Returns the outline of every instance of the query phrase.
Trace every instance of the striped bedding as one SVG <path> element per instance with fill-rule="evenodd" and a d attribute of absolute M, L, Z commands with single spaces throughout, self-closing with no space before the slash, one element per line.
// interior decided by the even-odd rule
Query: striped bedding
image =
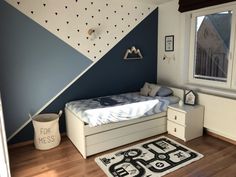
<path fill-rule="evenodd" d="M 70 102 L 66 104 L 66 108 L 72 112 L 83 121 L 91 127 L 100 126 L 98 125 L 107 124 L 113 122 L 117 122 L 134 119 L 142 117 L 154 115 L 167 110 L 167 106 L 170 104 L 174 104 L 178 102 L 179 98 L 174 96 L 164 97 L 155 97 L 143 96 L 136 92 L 128 93 L 103 97 L 74 101 Z"/>

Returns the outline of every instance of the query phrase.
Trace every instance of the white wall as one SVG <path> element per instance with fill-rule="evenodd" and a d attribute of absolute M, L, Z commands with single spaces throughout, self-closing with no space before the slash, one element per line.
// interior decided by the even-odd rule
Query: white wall
<path fill-rule="evenodd" d="M 159 5 L 159 15 L 158 36 L 158 82 L 174 85 L 179 85 L 183 84 L 181 71 L 183 60 L 184 59 L 180 57 L 180 52 L 182 47 L 181 36 L 181 15 L 182 14 L 177 11 L 178 7 L 178 1 L 176 0 L 172 0 L 172 1 Z M 165 52 L 165 36 L 168 35 L 174 35 L 174 52 Z M 164 61 L 163 59 L 164 55 L 168 56 L 167 57 Z"/>
<path fill-rule="evenodd" d="M 190 86 L 187 85 L 188 67 L 189 46 L 190 18 L 190 13 L 178 13 L 178 0 L 173 0 L 166 3 L 159 5 L 159 23 L 158 28 L 159 32 L 158 37 L 158 74 L 157 72 L 158 83 L 185 88 Z M 211 131 L 220 135 L 231 139 L 236 140 L 236 110 L 235 112 L 236 104 L 236 100 L 212 95 L 198 92 L 199 99 L 199 103 L 205 106 L 204 127 Z M 165 52 L 164 39 L 166 35 L 175 35 L 175 47 L 174 52 Z M 205 90 L 199 87 L 195 86 L 191 88 L 199 90 Z M 165 54 L 169 58 L 165 60 L 162 59 Z M 224 93 L 220 95 L 225 95 L 224 91 L 221 91 L 216 94 Z M 228 97 L 232 95 L 232 94 L 228 94 Z"/>

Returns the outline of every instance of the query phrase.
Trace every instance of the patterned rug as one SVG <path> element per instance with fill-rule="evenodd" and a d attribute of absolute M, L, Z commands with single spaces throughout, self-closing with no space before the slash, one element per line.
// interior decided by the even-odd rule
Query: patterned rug
<path fill-rule="evenodd" d="M 203 157 L 203 155 L 187 147 L 180 144 L 173 140 L 163 136 L 156 139 L 150 140 L 115 152 L 98 157 L 95 160 L 96 162 L 109 177 L 157 177 L 165 175 L 191 163 L 198 160 Z"/>

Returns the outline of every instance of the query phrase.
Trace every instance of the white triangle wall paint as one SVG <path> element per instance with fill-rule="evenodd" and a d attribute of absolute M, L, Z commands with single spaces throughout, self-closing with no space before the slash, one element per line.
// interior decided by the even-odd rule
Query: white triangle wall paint
<path fill-rule="evenodd" d="M 98 61 L 100 59 L 108 52 L 121 40 L 144 19 L 154 10 L 156 9 L 158 4 L 151 0 L 74 0 L 5 0 L 10 4 L 42 26 L 62 40 L 94 62 Z M 95 30 L 91 37 L 88 33 L 89 29 Z"/>

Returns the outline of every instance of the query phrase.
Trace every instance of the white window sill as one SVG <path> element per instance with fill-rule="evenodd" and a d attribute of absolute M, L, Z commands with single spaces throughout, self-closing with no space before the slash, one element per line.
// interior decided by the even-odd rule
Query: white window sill
<path fill-rule="evenodd" d="M 186 89 L 191 89 L 197 92 L 200 92 L 201 93 L 213 95 L 223 97 L 225 98 L 236 99 L 236 90 L 229 89 L 217 88 L 204 86 L 190 83 L 187 83 L 185 86 Z"/>

